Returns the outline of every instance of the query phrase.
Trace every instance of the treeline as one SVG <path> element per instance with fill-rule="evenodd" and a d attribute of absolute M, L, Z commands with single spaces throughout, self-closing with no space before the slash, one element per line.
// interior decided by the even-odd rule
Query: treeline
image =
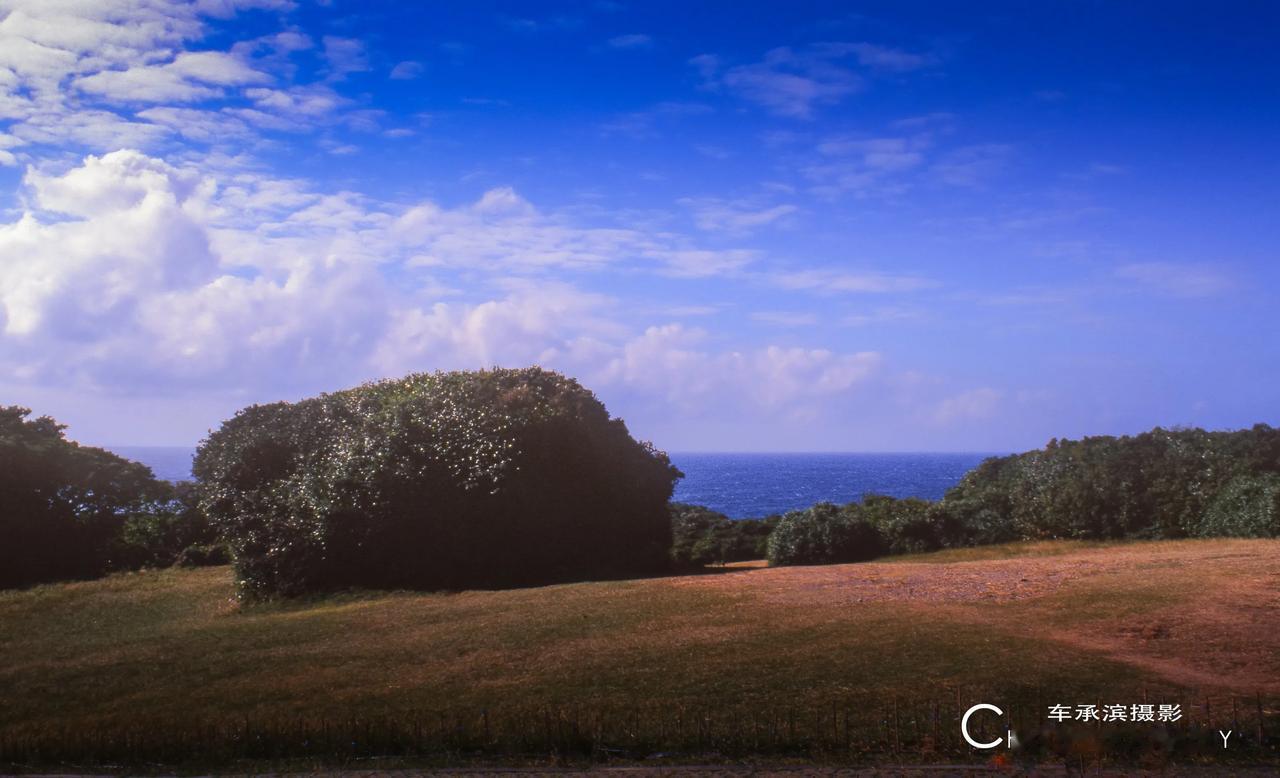
<path fill-rule="evenodd" d="M 563 375 L 532 368 L 410 375 L 296 402 L 246 407 L 202 442 L 193 465 L 197 483 L 168 484 L 140 464 L 66 440 L 63 425 L 19 407 L 0 408 L 0 588 L 88 577 L 145 566 L 216 563 L 232 558 L 242 595 L 266 597 L 357 587 L 402 588 L 490 587 L 644 574 L 766 557 L 775 565 L 853 562 L 881 556 L 1028 539 L 1146 539 L 1223 536 L 1280 537 L 1280 430 L 1262 424 L 1236 433 L 1157 429 L 1140 435 L 1051 442 L 1044 449 L 986 460 L 937 502 L 872 495 L 849 505 L 825 504 L 759 520 L 733 520 L 701 506 L 668 504 L 679 473 L 662 452 L 634 439 L 589 390 Z"/>
<path fill-rule="evenodd" d="M 142 567 L 226 562 L 226 556 L 198 505 L 192 483 L 174 485 L 155 478 L 148 467 L 97 448 L 81 446 L 65 439 L 64 427 L 48 417 L 31 418 L 29 408 L 0 406 L 0 588 L 29 585 L 49 581 L 91 578 L 111 572 Z"/>
<path fill-rule="evenodd" d="M 1079 441 L 1053 440 L 1044 449 L 987 460 L 970 472 L 938 502 L 875 496 L 843 506 L 825 503 L 783 515 L 768 542 L 768 560 L 777 565 L 859 561 L 885 555 L 1022 540 L 1049 539 L 1167 539 L 1197 537 L 1280 537 L 1280 430 L 1261 424 L 1247 430 L 1211 433 L 1200 429 L 1154 430 L 1134 436 L 1085 438 Z"/>

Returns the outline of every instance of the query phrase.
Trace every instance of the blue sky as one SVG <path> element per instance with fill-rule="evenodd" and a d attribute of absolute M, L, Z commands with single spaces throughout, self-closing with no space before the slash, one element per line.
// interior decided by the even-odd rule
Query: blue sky
<path fill-rule="evenodd" d="M 191 444 L 244 404 L 298 397 L 419 370 L 543 364 L 578 377 L 638 434 L 669 450 L 1018 450 L 1059 438 L 1188 424 L 1224 429 L 1280 420 L 1280 345 L 1277 308 L 1280 183 L 1279 11 L 1267 3 L 430 3 L 262 0 L 0 0 L 0 397 L 69 422 L 72 437 L 94 444 Z"/>

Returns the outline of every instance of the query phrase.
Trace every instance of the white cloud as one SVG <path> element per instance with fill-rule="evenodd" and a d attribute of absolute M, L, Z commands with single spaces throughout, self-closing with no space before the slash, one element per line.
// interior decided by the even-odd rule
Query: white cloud
<path fill-rule="evenodd" d="M 365 46 L 361 40 L 334 36 L 324 36 L 322 40 L 324 57 L 328 63 L 331 79 L 341 79 L 351 73 L 369 71 L 371 68 Z"/>
<path fill-rule="evenodd" d="M 711 346 L 706 334 L 669 324 L 639 329 L 614 298 L 545 277 L 542 268 L 616 266 L 651 272 L 715 273 L 737 265 L 738 256 L 682 244 L 680 236 L 578 226 L 541 212 L 510 189 L 493 189 L 471 205 L 448 209 L 427 202 L 401 209 L 348 192 L 316 193 L 303 182 L 265 177 L 249 171 L 216 173 L 171 164 L 132 150 L 91 157 L 64 173 L 30 170 L 25 179 L 32 210 L 0 228 L 0 355 L 25 381 L 61 387 L 92 386 L 132 394 L 190 387 L 300 393 L 413 370 L 539 363 L 569 372 L 618 395 L 672 401 L 683 407 L 758 409 L 779 413 L 854 390 L 877 372 L 879 354 L 763 345 L 745 350 Z M 450 278 L 465 278 L 466 291 L 449 287 Z"/>
<path fill-rule="evenodd" d="M 170 63 L 99 72 L 74 80 L 74 86 L 82 91 L 92 93 L 112 100 L 130 102 L 190 102 L 223 96 L 222 87 L 265 83 L 271 80 L 268 75 L 254 69 L 234 56 L 219 52 L 181 53 Z"/>
<path fill-rule="evenodd" d="M 227 18 L 247 8 L 289 11 L 296 4 L 279 0 L 212 0 L 208 2 L 163 2 L 159 0 L 0 0 L 0 119 L 14 122 L 7 130 L 32 146 L 48 145 L 106 152 L 128 147 L 151 150 L 177 138 L 212 145 L 251 141 L 264 131 L 296 132 L 322 123 L 366 131 L 376 130 L 376 117 L 371 111 L 353 111 L 354 103 L 322 83 L 292 83 L 299 70 L 290 57 L 313 46 L 310 36 L 292 29 L 233 43 L 228 50 L 183 50 L 205 36 L 207 17 Z M 360 43 L 330 37 L 323 52 L 331 80 L 368 66 Z M 242 105 L 244 96 L 253 101 L 252 108 Z"/>
<path fill-rule="evenodd" d="M 204 143 L 211 143 L 233 139 L 253 139 L 255 132 L 248 122 L 228 111 L 218 111 L 170 106 L 157 106 L 137 112 L 136 116 L 158 126 L 166 128 L 173 133 L 194 141 Z"/>
<path fill-rule="evenodd" d="M 326 85 L 304 85 L 284 89 L 264 88 L 247 89 L 245 93 L 259 108 L 271 114 L 292 118 L 311 119 L 331 114 L 351 102 Z"/>

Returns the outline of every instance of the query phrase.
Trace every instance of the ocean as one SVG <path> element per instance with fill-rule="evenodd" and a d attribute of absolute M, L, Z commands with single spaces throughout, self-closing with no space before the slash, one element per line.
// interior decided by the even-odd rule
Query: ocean
<path fill-rule="evenodd" d="M 848 503 L 870 493 L 937 500 L 990 453 L 671 453 L 672 462 L 686 475 L 676 485 L 673 501 L 703 505 L 736 519 L 758 517 L 804 508 L 821 501 Z M 158 477 L 172 481 L 189 479 L 193 449 L 184 447 L 115 447 L 117 453 L 150 466 Z"/>

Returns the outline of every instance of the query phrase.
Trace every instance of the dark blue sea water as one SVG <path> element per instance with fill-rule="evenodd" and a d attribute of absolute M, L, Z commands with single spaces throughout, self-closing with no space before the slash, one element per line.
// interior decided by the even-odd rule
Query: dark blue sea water
<path fill-rule="evenodd" d="M 195 449 L 191 447 L 127 446 L 111 446 L 110 450 L 126 458 L 148 465 L 157 478 L 171 481 L 190 480 L 192 463 Z"/>
<path fill-rule="evenodd" d="M 672 461 L 686 476 L 677 484 L 673 500 L 707 506 L 734 518 L 760 517 L 807 507 L 821 501 L 848 503 L 871 493 L 936 500 L 990 454 L 976 453 L 754 453 L 750 454 L 686 453 L 671 455 Z"/>
<path fill-rule="evenodd" d="M 672 462 L 686 475 L 677 485 L 673 500 L 707 506 L 734 518 L 759 517 L 807 507 L 822 500 L 845 504 L 870 493 L 938 499 L 966 473 L 989 455 L 981 453 L 827 453 L 807 454 L 785 453 L 672 453 Z M 116 447 L 115 452 L 151 466 L 158 477 L 170 480 L 189 479 L 193 449 L 182 447 Z"/>

